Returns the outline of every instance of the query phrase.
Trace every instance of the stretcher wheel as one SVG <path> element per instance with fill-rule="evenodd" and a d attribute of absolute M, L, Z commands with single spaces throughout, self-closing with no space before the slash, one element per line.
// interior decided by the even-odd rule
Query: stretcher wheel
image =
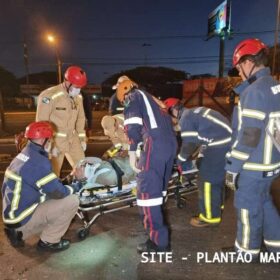
<path fill-rule="evenodd" d="M 83 227 L 79 229 L 77 233 L 78 237 L 80 240 L 84 240 L 89 234 L 89 228 L 85 228 Z"/>

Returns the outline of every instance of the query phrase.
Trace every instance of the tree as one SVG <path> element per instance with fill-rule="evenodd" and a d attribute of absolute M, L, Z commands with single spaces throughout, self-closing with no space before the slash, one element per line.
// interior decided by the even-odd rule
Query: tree
<path fill-rule="evenodd" d="M 34 73 L 29 75 L 29 83 L 32 84 L 46 85 L 47 84 L 57 84 L 57 74 L 56 72 L 48 71 L 43 71 L 45 72 Z M 18 80 L 20 84 L 25 84 L 26 82 L 26 76 L 19 78 Z"/>
<path fill-rule="evenodd" d="M 14 74 L 12 73 L 0 66 L 0 88 L 2 92 L 4 98 L 7 97 L 12 97 L 18 94 L 19 92 L 19 84 Z"/>
<path fill-rule="evenodd" d="M 126 75 L 136 82 L 140 85 L 144 87 L 151 93 L 157 96 L 164 98 L 172 96 L 180 97 L 182 94 L 182 81 L 186 79 L 186 73 L 183 71 L 162 67 L 138 67 L 133 69 L 127 70 L 113 75 L 106 80 L 102 84 L 102 91 L 104 95 L 112 95 L 113 92 L 112 87 L 120 76 Z"/>

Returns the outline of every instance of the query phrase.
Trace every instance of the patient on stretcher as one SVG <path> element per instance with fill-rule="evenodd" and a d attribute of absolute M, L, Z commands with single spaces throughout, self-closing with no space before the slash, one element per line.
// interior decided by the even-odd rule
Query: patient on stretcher
<path fill-rule="evenodd" d="M 105 160 L 95 157 L 87 157 L 81 161 L 80 161 L 72 173 L 73 176 L 78 180 L 84 181 L 84 188 L 96 188 L 104 186 L 118 186 L 120 187 L 133 181 L 135 181 L 135 173 L 130 166 L 128 157 L 114 157 L 114 159 Z"/>

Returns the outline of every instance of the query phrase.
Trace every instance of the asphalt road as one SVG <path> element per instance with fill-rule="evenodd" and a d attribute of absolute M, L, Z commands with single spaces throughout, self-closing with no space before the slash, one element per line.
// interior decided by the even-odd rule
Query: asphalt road
<path fill-rule="evenodd" d="M 0 219 L 0 279 L 6 280 L 17 279 L 35 280 L 40 279 L 55 279 L 70 280 L 74 279 L 121 280 L 144 279 L 142 280 L 158 279 L 165 280 L 176 279 L 241 280 L 247 280 L 279 279 L 279 263 L 248 264 L 224 262 L 213 262 L 213 255 L 220 252 L 221 247 L 229 246 L 234 243 L 236 228 L 236 217 L 233 205 L 233 194 L 231 191 L 225 204 L 222 222 L 220 226 L 211 228 L 192 228 L 189 224 L 190 218 L 198 212 L 197 202 L 198 198 L 196 192 L 186 197 L 186 204 L 182 209 L 178 209 L 174 199 L 169 199 L 165 207 L 166 218 L 171 233 L 172 256 L 169 262 L 161 262 L 157 259 L 147 262 L 136 253 L 137 244 L 146 240 L 146 236 L 139 218 L 137 207 L 129 208 L 100 216 L 91 228 L 89 235 L 85 240 L 80 241 L 77 236 L 77 231 L 84 223 L 76 216 L 65 236 L 73 242 L 68 250 L 55 254 L 40 254 L 35 250 L 38 237 L 28 239 L 24 248 L 17 250 L 10 246 L 4 235 L 2 219 Z M 110 145 L 109 141 L 96 141 L 90 143 L 86 155 L 89 156 L 100 156 Z M 276 180 L 272 189 L 273 196 L 280 212 L 280 179 Z M 13 155 L 16 149 L 12 143 L 5 145 L 0 145 L 0 154 L 4 153 Z M 23 123 L 31 120 L 31 115 L 20 115 L 24 120 L 16 119 L 20 127 Z M 0 163 L 0 171 L 4 171 L 10 160 L 5 160 Z M 98 212 L 91 210 L 87 212 L 91 217 Z M 66 163 L 63 167 L 64 171 L 70 170 Z M 200 253 L 205 257 L 201 260 L 197 260 Z M 3 172 L 0 176 L 2 182 Z"/>

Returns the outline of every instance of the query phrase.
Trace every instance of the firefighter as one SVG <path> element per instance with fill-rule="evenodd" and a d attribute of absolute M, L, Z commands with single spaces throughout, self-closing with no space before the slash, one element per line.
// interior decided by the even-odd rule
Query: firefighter
<path fill-rule="evenodd" d="M 221 210 L 223 207 L 223 195 L 225 172 L 224 168 L 225 162 L 225 154 L 230 150 L 231 134 L 232 130 L 227 119 L 217 111 L 204 107 L 200 107 L 189 109 L 185 108 L 178 98 L 169 98 L 165 100 L 165 104 L 172 116 L 178 119 L 182 144 L 177 159 L 179 165 L 191 163 L 193 153 L 199 148 L 197 164 L 199 170 L 198 175 L 199 205 L 199 215 L 191 218 L 190 224 L 195 227 L 206 227 L 219 225 L 221 221 Z"/>
<path fill-rule="evenodd" d="M 126 132 L 130 142 L 129 158 L 131 167 L 137 174 L 136 178 L 137 182 L 137 203 L 144 226 L 150 238 L 144 243 L 138 245 L 137 249 L 139 253 L 146 252 L 165 252 L 169 250 L 169 238 L 168 229 L 164 222 L 162 210 L 163 198 L 166 194 L 167 185 L 171 175 L 174 160 L 176 155 L 177 143 L 170 116 L 158 104 L 152 96 L 145 91 L 138 88 L 137 84 L 131 80 L 126 80 L 116 85 L 117 89 L 117 98 L 125 106 L 124 113 L 125 119 L 124 123 Z M 139 152 L 139 159 L 137 156 L 137 149 Z"/>
<path fill-rule="evenodd" d="M 2 188 L 3 206 L 3 210 L 2 215 L 5 227 L 5 232 L 13 247 L 20 247 L 24 246 L 24 240 L 35 234 L 40 234 L 40 239 L 36 247 L 43 251 L 57 251 L 66 249 L 70 246 L 70 241 L 65 239 L 61 239 L 68 227 L 78 208 L 79 204 L 78 196 L 74 194 L 75 188 L 70 186 L 64 186 L 53 172 L 48 156 L 48 152 L 51 146 L 51 139 L 53 135 L 53 130 L 49 122 L 33 122 L 25 129 L 25 136 L 28 140 L 27 146 L 16 156 L 6 170 Z"/>
<path fill-rule="evenodd" d="M 85 117 L 82 96 L 79 94 L 81 89 L 87 84 L 87 79 L 86 74 L 80 67 L 72 66 L 66 70 L 63 83 L 45 90 L 39 95 L 37 108 L 36 121 L 47 121 L 51 122 L 55 129 L 54 142 L 52 149 L 52 156 L 51 160 L 54 172 L 59 176 L 63 162 L 65 156 L 73 168 L 79 161 L 85 157 L 84 151 L 86 150 Z"/>
<path fill-rule="evenodd" d="M 111 142 L 113 143 L 113 147 L 109 148 L 105 153 L 104 158 L 112 158 L 116 156 L 126 157 L 128 156 L 129 142 L 127 137 L 124 131 L 124 115 L 122 114 L 115 114 L 117 115 L 109 116 L 104 116 L 101 121 L 101 126 L 103 127 L 104 133 L 105 135 L 109 137 Z"/>
<path fill-rule="evenodd" d="M 247 39 L 240 42 L 235 49 L 233 56 L 233 65 L 238 70 L 243 82 L 234 91 L 239 94 L 240 100 L 238 106 L 237 114 L 234 115 L 233 122 L 237 124 L 237 130 L 235 134 L 234 143 L 230 152 L 227 156 L 226 168 L 227 172 L 226 177 L 226 184 L 231 188 L 235 190 L 235 195 L 234 204 L 237 211 L 238 222 L 237 223 L 237 234 L 235 242 L 235 251 L 244 254 L 250 254 L 253 260 L 258 260 L 258 258 L 263 240 L 267 250 L 270 252 L 280 252 L 280 217 L 274 205 L 270 194 L 270 190 L 273 179 L 279 175 L 280 169 L 280 154 L 274 145 L 274 136 L 280 133 L 279 129 L 276 125 L 279 120 L 280 114 L 280 86 L 278 82 L 272 78 L 269 68 L 266 67 L 268 60 L 268 48 L 264 43 L 257 39 Z"/>
<path fill-rule="evenodd" d="M 111 97 L 109 103 L 109 113 L 110 115 L 114 115 L 123 113 L 124 108 L 123 104 L 117 99 L 116 91 Z M 126 76 L 124 75 L 119 77 L 116 84 L 111 87 L 113 88 L 111 89 L 116 90 L 118 85 L 122 82 L 130 79 Z"/>

